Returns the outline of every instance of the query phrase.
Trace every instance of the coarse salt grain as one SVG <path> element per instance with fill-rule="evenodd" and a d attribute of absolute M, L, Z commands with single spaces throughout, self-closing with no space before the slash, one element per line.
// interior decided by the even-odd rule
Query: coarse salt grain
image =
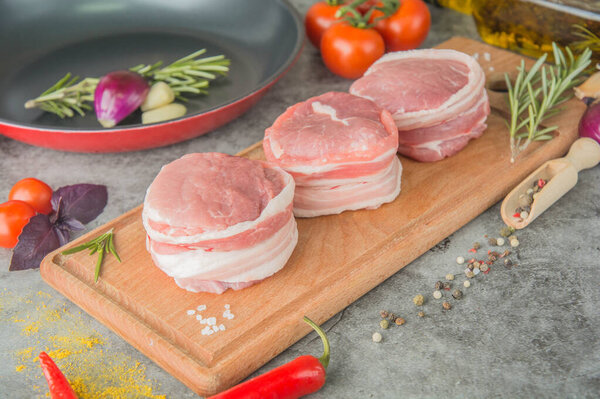
<path fill-rule="evenodd" d="M 478 53 L 474 53 L 473 56 L 473 58 L 477 60 L 478 58 L 479 60 L 479 54 Z"/>
<path fill-rule="evenodd" d="M 197 315 L 196 316 L 197 321 L 198 320 L 202 320 L 202 316 L 199 314 Z"/>
<path fill-rule="evenodd" d="M 382 335 L 380 333 L 376 332 L 374 334 L 373 332 L 372 338 L 373 342 L 378 343 L 382 341 Z"/>
<path fill-rule="evenodd" d="M 441 291 L 437 290 L 433 292 L 433 296 L 435 299 L 439 299 L 443 296 L 442 295 Z"/>
<path fill-rule="evenodd" d="M 457 264 L 464 264 L 465 260 L 464 257 L 460 256 L 459 255 L 456 259 Z"/>
<path fill-rule="evenodd" d="M 187 310 L 187 315 L 188 315 L 190 316 L 195 314 L 195 310 Z"/>
<path fill-rule="evenodd" d="M 216 324 L 216 317 L 209 317 L 207 320 L 208 325 L 211 326 L 212 326 Z"/>
<path fill-rule="evenodd" d="M 219 330 L 224 331 L 226 330 L 226 326 L 225 328 L 224 324 L 220 324 L 219 326 Z"/>
<path fill-rule="evenodd" d="M 490 66 L 489 69 L 490 72 L 492 72 L 496 69 L 492 66 Z"/>
<path fill-rule="evenodd" d="M 201 319 L 200 322 L 200 324 L 207 324 L 207 319 Z"/>
<path fill-rule="evenodd" d="M 210 335 L 214 333 L 212 329 L 210 327 L 206 326 L 201 330 L 201 334 L 204 335 Z"/>
<path fill-rule="evenodd" d="M 219 327 L 215 325 L 213 325 L 212 328 L 214 332 L 218 332 L 219 331 Z"/>
<path fill-rule="evenodd" d="M 463 286 L 467 288 L 471 286 L 471 285 L 470 281 L 466 280 L 465 282 L 464 280 Z"/>
<path fill-rule="evenodd" d="M 486 52 L 483 55 L 483 56 L 486 62 L 487 60 L 488 62 L 491 61 L 491 57 L 490 53 Z"/>
<path fill-rule="evenodd" d="M 230 309 L 230 305 L 229 304 L 225 304 L 224 307 L 226 309 Z"/>
<path fill-rule="evenodd" d="M 197 308 L 198 311 L 201 311 L 206 310 L 207 306 L 205 305 L 199 305 Z"/>

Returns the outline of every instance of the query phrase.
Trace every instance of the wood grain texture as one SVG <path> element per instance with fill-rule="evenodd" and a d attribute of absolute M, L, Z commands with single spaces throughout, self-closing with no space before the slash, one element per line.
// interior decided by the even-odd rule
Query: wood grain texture
<path fill-rule="evenodd" d="M 545 161 L 563 155 L 577 136 L 577 123 L 585 107 L 574 99 L 566 104 L 562 113 L 549 123 L 558 125 L 560 133 L 551 141 L 532 145 L 513 166 L 510 162 L 509 139 L 503 116 L 507 110 L 503 93 L 490 93 L 492 108 L 486 132 L 454 157 L 435 163 L 420 163 L 403 158 L 402 192 L 395 201 L 376 210 L 346 212 L 340 215 L 298 220 L 299 242 L 287 265 L 278 273 L 251 287 L 240 291 L 228 291 L 221 295 L 191 293 L 178 288 L 171 279 L 154 266 L 145 248 L 145 234 L 141 221 L 141 207 L 136 208 L 47 256 L 41 266 L 42 276 L 47 282 L 199 394 L 212 394 L 239 381 L 309 332 L 310 328 L 301 321 L 304 314 L 321 324 L 501 199 L 514 186 Z M 114 227 L 116 247 L 124 262 L 119 264 L 111 257 L 106 258 L 98 284 L 93 282 L 94 258 L 83 253 L 63 257 L 60 252 L 98 235 Z M 489 52 L 496 73 L 514 69 L 521 57 L 468 39 L 455 38 L 437 47 L 457 49 L 469 54 Z M 215 315 L 228 329 L 209 336 L 201 335 L 202 324 L 185 312 L 202 304 L 207 306 L 206 315 Z M 258 143 L 239 154 L 252 159 L 263 159 L 262 146 Z M 234 319 L 225 321 L 220 317 L 225 304 L 230 304 Z"/>

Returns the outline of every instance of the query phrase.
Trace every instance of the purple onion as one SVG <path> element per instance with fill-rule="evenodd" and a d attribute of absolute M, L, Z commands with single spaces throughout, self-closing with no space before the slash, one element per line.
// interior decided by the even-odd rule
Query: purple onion
<path fill-rule="evenodd" d="M 582 137 L 587 137 L 591 138 L 600 143 L 600 102 L 597 102 L 590 105 L 585 112 L 582 117 L 579 124 L 579 135 Z"/>
<path fill-rule="evenodd" d="M 97 118 L 100 123 L 103 127 L 109 128 L 113 127 L 137 109 L 145 99 L 149 90 L 149 85 L 143 77 L 139 74 L 134 72 L 124 70 L 110 73 L 101 78 L 95 90 L 94 97 L 94 105 Z"/>

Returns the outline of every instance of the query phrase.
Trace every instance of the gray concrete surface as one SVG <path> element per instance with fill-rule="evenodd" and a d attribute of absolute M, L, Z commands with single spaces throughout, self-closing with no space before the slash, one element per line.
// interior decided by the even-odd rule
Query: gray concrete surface
<path fill-rule="evenodd" d="M 473 241 L 483 241 L 483 234 L 496 234 L 502 225 L 497 204 L 327 322 L 325 326 L 331 339 L 332 355 L 327 384 L 314 398 L 395 398 L 454 397 L 467 398 L 597 397 L 600 393 L 600 167 L 581 173 L 578 185 L 519 236 L 521 244 L 514 257 L 519 266 L 510 269 L 495 267 L 489 275 L 477 277 L 451 311 L 443 312 L 439 303 L 429 298 L 435 282 L 449 272 L 460 273 L 461 269 L 454 261 L 459 254 L 465 256 Z M 162 165 L 186 153 L 206 151 L 236 152 L 261 139 L 264 130 L 288 105 L 329 90 L 346 90 L 350 82 L 335 77 L 324 68 L 315 49 L 307 45 L 297 65 L 245 116 L 205 136 L 165 148 L 122 154 L 73 154 L 32 147 L 0 136 L 0 198 L 4 198 L 15 181 L 27 176 L 39 177 L 54 187 L 81 182 L 103 183 L 109 187 L 109 203 L 103 214 L 87 227 L 92 228 L 108 221 L 140 203 L 146 188 Z M 102 353 L 95 372 L 99 373 L 118 356 L 126 356 L 128 362 L 140 362 L 155 394 L 163 394 L 170 398 L 193 398 L 195 394 L 105 327 L 85 314 L 42 281 L 38 271 L 8 272 L 11 251 L 0 249 L 0 398 L 45 397 L 45 384 L 35 366 L 18 371 L 20 349 L 35 344 L 37 349 L 49 344 L 40 332 L 37 342 L 21 328 L 19 316 L 38 292 L 49 293 L 43 304 L 80 318 L 84 324 L 104 338 Z M 433 29 L 424 46 L 432 46 L 454 35 L 478 37 L 470 17 L 447 10 L 432 9 Z M 255 374 L 264 372 L 305 353 L 320 354 L 322 345 L 312 333 L 272 360 Z M 383 343 L 374 344 L 370 335 L 378 329 L 380 309 L 390 309 L 406 318 L 406 325 L 383 331 Z M 410 299 L 418 292 L 429 296 L 424 308 L 427 316 L 420 320 Z M 302 14 L 311 2 L 307 0 L 293 1 Z"/>

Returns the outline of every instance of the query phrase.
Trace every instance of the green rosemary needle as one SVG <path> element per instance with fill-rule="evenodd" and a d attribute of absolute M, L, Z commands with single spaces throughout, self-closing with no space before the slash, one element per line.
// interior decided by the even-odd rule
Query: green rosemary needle
<path fill-rule="evenodd" d="M 545 66 L 546 55 L 541 56 L 530 70 L 526 71 L 523 60 L 517 68 L 518 74 L 513 84 L 506 73 L 505 78 L 508 91 L 508 99 L 510 110 L 510 118 L 507 122 L 510 134 L 511 162 L 514 162 L 519 153 L 526 149 L 531 142 L 553 139 L 552 133 L 558 126 L 543 126 L 544 121 L 560 112 L 556 107 L 571 98 L 572 94 L 571 89 L 580 83 L 581 74 L 591 63 L 591 50 L 586 49 L 576 58 L 567 46 L 565 55 L 555 43 L 553 43 L 555 66 Z"/>
<path fill-rule="evenodd" d="M 112 227 L 110 230 L 94 239 L 85 243 L 62 252 L 63 255 L 67 255 L 79 252 L 88 249 L 90 250 L 89 256 L 98 253 L 98 256 L 95 269 L 95 282 L 97 282 L 105 253 L 110 253 L 116 258 L 118 262 L 122 262 L 116 251 L 114 244 L 114 235 Z"/>
<path fill-rule="evenodd" d="M 208 94 L 207 89 L 211 81 L 220 76 L 226 76 L 229 70 L 230 60 L 223 55 L 202 58 L 198 58 L 206 52 L 204 48 L 180 59 L 162 68 L 162 61 L 151 64 L 140 64 L 129 69 L 145 77 L 151 84 L 162 81 L 169 85 L 179 100 L 188 101 L 183 95 L 193 95 Z M 94 92 L 99 81 L 98 77 L 81 79 L 68 73 L 66 75 L 35 99 L 28 100 L 25 104 L 25 109 L 38 108 L 57 115 L 61 118 L 72 117 L 77 114 L 84 116 L 86 111 L 93 110 L 89 103 L 94 101 Z"/>

